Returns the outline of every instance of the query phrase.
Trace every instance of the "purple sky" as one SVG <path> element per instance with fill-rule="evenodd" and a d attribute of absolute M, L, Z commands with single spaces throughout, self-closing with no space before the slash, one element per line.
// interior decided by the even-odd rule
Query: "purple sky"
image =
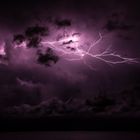
<path fill-rule="evenodd" d="M 98 39 L 100 31 L 103 35 L 103 39 L 92 51 L 93 54 L 100 52 L 111 45 L 111 51 L 123 56 L 133 58 L 140 58 L 140 49 L 139 45 L 140 41 L 139 39 L 140 23 L 138 11 L 139 9 L 135 1 L 131 2 L 124 0 L 125 1 L 117 0 L 82 0 L 84 1 L 76 0 L 61 0 L 48 2 L 40 0 L 39 2 L 30 0 L 30 2 L 24 1 L 16 2 L 0 2 L 0 43 L 5 42 L 6 50 L 8 57 L 8 65 L 0 65 L 0 77 L 1 95 L 2 99 L 6 97 L 14 95 L 13 89 L 18 88 L 21 83 L 17 81 L 17 77 L 28 85 L 25 89 L 25 94 L 34 94 L 35 89 L 39 89 L 42 95 L 44 100 L 50 97 L 57 96 L 63 99 L 73 97 L 87 98 L 93 95 L 100 90 L 116 91 L 131 85 L 140 84 L 140 72 L 139 74 L 140 67 L 138 63 L 130 64 L 118 64 L 110 66 L 98 60 L 94 59 L 89 56 L 85 56 L 86 62 L 97 70 L 92 70 L 86 65 L 84 65 L 82 60 L 78 61 L 68 61 L 61 57 L 57 63 L 49 67 L 37 63 L 36 60 L 37 56 L 36 52 L 37 48 L 23 49 L 24 48 L 13 49 L 12 41 L 15 34 L 23 34 L 28 27 L 37 25 L 47 27 L 49 28 L 49 34 L 44 40 L 55 40 L 57 35 L 61 34 L 65 29 L 57 26 L 54 21 L 67 19 L 71 22 L 71 26 L 66 27 L 67 32 L 79 33 L 81 34 L 80 43 L 84 46 L 89 43 Z"/>

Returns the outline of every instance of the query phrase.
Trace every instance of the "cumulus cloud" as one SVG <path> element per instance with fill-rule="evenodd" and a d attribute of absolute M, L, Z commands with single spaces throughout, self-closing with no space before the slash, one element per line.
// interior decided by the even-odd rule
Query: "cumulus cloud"
<path fill-rule="evenodd" d="M 46 100 L 41 102 L 40 103 L 35 105 L 24 103 L 20 105 L 9 107 L 5 109 L 5 114 L 9 117 L 14 117 L 23 118 L 28 117 L 34 118 L 38 117 L 59 116 L 72 115 L 70 116 L 80 115 L 84 116 L 88 115 L 97 116 L 102 116 L 106 115 L 107 116 L 116 115 L 122 116 L 124 115 L 131 116 L 132 111 L 134 116 L 139 116 L 139 100 L 140 98 L 138 92 L 139 94 L 140 87 L 139 85 L 135 85 L 128 89 L 123 90 L 117 94 L 117 97 L 112 94 L 111 93 L 109 97 L 104 91 L 97 94 L 96 95 L 95 97 L 83 99 L 70 98 L 67 100 L 62 100 L 55 97 Z M 135 93 L 136 94 L 131 94 L 131 93 Z"/>

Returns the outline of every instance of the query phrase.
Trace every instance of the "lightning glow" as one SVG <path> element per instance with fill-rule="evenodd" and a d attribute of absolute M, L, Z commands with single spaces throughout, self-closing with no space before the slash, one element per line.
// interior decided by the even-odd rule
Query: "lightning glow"
<path fill-rule="evenodd" d="M 14 48 L 22 48 L 26 49 L 27 47 L 27 42 L 25 41 L 21 42 L 23 43 L 18 44 L 14 43 Z"/>
<path fill-rule="evenodd" d="M 42 40 L 40 43 L 42 48 L 48 48 L 48 47 L 57 52 L 58 55 L 69 61 L 81 61 L 91 69 L 95 70 L 95 67 L 88 63 L 88 62 L 85 58 L 86 56 L 90 56 L 91 58 L 96 59 L 106 64 L 111 65 L 122 64 L 126 64 L 139 63 L 136 58 L 133 58 L 125 57 L 121 55 L 114 52 L 112 52 L 110 47 L 107 47 L 104 51 L 95 54 L 95 49 L 97 44 L 98 44 L 102 41 L 103 37 L 101 33 L 99 33 L 99 37 L 96 41 L 92 41 L 88 46 L 83 43 L 82 44 L 83 40 L 80 33 L 69 33 L 71 34 L 65 33 L 61 38 L 57 39 L 54 40 L 56 41 L 48 41 L 48 39 Z M 27 46 L 27 42 L 26 40 L 19 44 L 14 44 L 14 47 L 15 49 L 19 47 L 26 49 L 28 48 Z M 0 48 L 0 54 L 3 54 L 3 56 L 5 52 L 4 52 L 3 48 Z M 85 48 L 86 46 L 86 50 Z"/>
<path fill-rule="evenodd" d="M 8 65 L 7 56 L 6 50 L 5 47 L 5 42 L 3 40 L 0 44 L 0 64 L 7 65 Z"/>
<path fill-rule="evenodd" d="M 0 45 L 0 54 L 1 56 L 5 56 L 6 55 L 5 48 L 5 43 L 3 41 Z"/>
<path fill-rule="evenodd" d="M 64 38 L 57 41 L 44 41 L 40 42 L 45 46 L 48 46 L 54 50 L 62 54 L 59 56 L 63 56 L 66 60 L 71 61 L 75 61 L 82 60 L 84 64 L 88 66 L 90 69 L 94 69 L 95 68 L 86 62 L 85 56 L 89 56 L 95 59 L 97 59 L 109 65 L 121 64 L 126 63 L 130 64 L 131 63 L 138 63 L 138 61 L 134 58 L 130 58 L 124 57 L 111 51 L 110 47 L 109 47 L 102 52 L 97 54 L 93 54 L 91 51 L 95 46 L 101 42 L 103 38 L 100 32 L 99 34 L 99 39 L 94 42 L 90 45 L 87 47 L 89 48 L 85 50 L 82 46 L 84 45 L 80 45 L 80 35 L 78 34 L 74 34 L 70 36 Z M 118 60 L 106 59 L 108 56 L 108 58 L 110 57 L 116 59 Z"/>

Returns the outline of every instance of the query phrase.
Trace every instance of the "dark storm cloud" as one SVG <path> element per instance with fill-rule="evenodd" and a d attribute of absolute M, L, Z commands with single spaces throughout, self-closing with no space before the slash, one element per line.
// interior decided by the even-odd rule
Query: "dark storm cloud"
<path fill-rule="evenodd" d="M 49 35 L 49 31 L 48 27 L 45 27 L 37 25 L 35 26 L 29 27 L 26 29 L 24 34 L 20 34 L 14 35 L 13 40 L 13 42 L 17 44 L 17 45 L 21 45 L 24 42 L 28 42 L 27 45 L 28 48 L 36 48 L 40 47 L 40 43 L 42 39 L 42 37 L 47 36 Z M 42 64 L 46 66 L 50 66 L 52 61 L 53 62 L 56 63 L 59 59 L 57 55 L 56 56 L 51 48 L 47 48 L 45 52 L 37 49 L 36 52 L 37 52 L 36 56 L 37 54 L 37 62 L 40 64 Z"/>
<path fill-rule="evenodd" d="M 17 34 L 19 35 L 14 35 L 13 40 L 14 43 L 15 41 L 17 45 L 19 45 L 25 41 L 26 39 L 24 35 L 22 34 Z"/>
<path fill-rule="evenodd" d="M 63 20 L 59 19 L 56 19 L 55 22 L 56 25 L 61 28 L 62 27 L 72 26 L 71 25 L 71 21 L 68 19 L 61 19 Z"/>
<path fill-rule="evenodd" d="M 130 87 L 121 91 L 115 95 L 111 94 L 107 95 L 104 91 L 99 93 L 94 97 L 90 98 L 79 99 L 71 98 L 67 100 L 64 101 L 54 97 L 45 101 L 43 101 L 38 104 L 32 105 L 34 104 L 28 104 L 24 101 L 23 104 L 15 105 L 17 106 L 14 105 L 5 109 L 5 115 L 8 117 L 22 117 L 20 118 L 29 117 L 36 117 L 53 116 L 76 115 L 80 114 L 78 115 L 88 116 L 89 114 L 96 115 L 107 115 L 109 116 L 115 114 L 120 116 L 123 115 L 131 116 L 133 111 L 133 116 L 139 116 L 139 107 L 140 103 L 139 102 L 140 98 L 139 93 L 140 89 L 140 85 L 137 85 Z"/>
<path fill-rule="evenodd" d="M 104 28 L 108 30 L 109 31 L 113 31 L 117 30 L 128 31 L 133 29 L 134 25 L 129 24 L 126 19 L 123 19 L 122 21 L 121 17 L 122 17 L 121 13 L 113 13 L 111 17 L 107 22 Z"/>
<path fill-rule="evenodd" d="M 47 51 L 45 53 L 43 52 L 38 51 L 37 55 L 38 55 L 37 61 L 39 61 L 37 62 L 46 66 L 51 66 L 52 61 L 53 63 L 57 63 L 57 62 L 59 59 L 59 57 L 55 54 L 51 48 L 49 48 L 45 50 Z"/>
<path fill-rule="evenodd" d="M 14 35 L 13 40 L 17 45 L 19 45 L 25 41 L 28 42 L 27 47 L 32 48 L 30 47 L 35 47 L 36 49 L 39 45 L 42 39 L 42 37 L 47 36 L 48 36 L 49 32 L 49 31 L 48 27 L 46 27 L 35 25 L 37 26 L 27 27 L 27 30 L 26 28 L 25 33 L 21 34 Z"/>
<path fill-rule="evenodd" d="M 48 27 L 46 27 L 35 25 L 37 26 L 29 27 L 27 28 L 25 32 L 25 36 L 28 38 L 33 38 L 35 36 L 42 36 L 40 37 L 45 36 L 47 36 L 49 34 L 49 30 Z"/>

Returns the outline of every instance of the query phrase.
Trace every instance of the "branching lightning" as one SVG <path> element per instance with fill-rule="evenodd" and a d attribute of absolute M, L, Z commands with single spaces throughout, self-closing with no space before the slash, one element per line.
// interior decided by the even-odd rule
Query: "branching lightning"
<path fill-rule="evenodd" d="M 89 56 L 95 59 L 97 59 L 107 64 L 111 65 L 127 63 L 138 63 L 138 61 L 134 58 L 130 58 L 124 57 L 111 51 L 110 47 L 109 47 L 102 52 L 97 54 L 93 54 L 91 50 L 95 48 L 93 47 L 97 47 L 95 46 L 100 43 L 103 38 L 100 32 L 99 35 L 99 39 L 94 42 L 89 46 L 87 50 L 83 49 L 81 45 L 79 45 L 80 40 L 80 36 L 76 34 L 72 35 L 68 37 L 64 37 L 64 38 L 57 41 L 51 41 L 53 42 L 48 41 L 44 41 L 40 42 L 45 46 L 45 45 L 48 46 L 54 50 L 62 54 L 59 56 L 63 56 L 66 60 L 71 61 L 75 61 L 82 60 L 84 64 L 88 66 L 90 69 L 94 69 L 95 68 L 86 62 L 85 56 Z M 111 59 L 107 59 L 105 58 L 110 57 L 118 60 L 115 61 Z"/>
<path fill-rule="evenodd" d="M 96 69 L 90 64 L 89 64 L 85 57 L 88 56 L 89 56 L 94 59 L 96 59 L 106 64 L 111 65 L 122 64 L 126 64 L 139 63 L 136 58 L 133 58 L 125 57 L 121 55 L 114 52 L 112 52 L 110 47 L 107 47 L 104 51 L 95 54 L 94 50 L 95 50 L 96 45 L 100 43 L 102 41 L 103 37 L 101 33 L 99 33 L 99 37 L 96 41 L 92 42 L 88 46 L 82 43 L 81 39 L 82 40 L 80 37 L 82 36 L 78 33 L 68 34 L 69 33 L 64 33 L 61 38 L 57 39 L 54 41 L 42 40 L 40 43 L 42 48 L 50 48 L 55 51 L 57 52 L 58 56 L 62 57 L 67 60 L 70 61 L 78 61 L 80 60 L 91 69 Z M 19 44 L 14 44 L 14 48 L 21 47 L 25 49 L 25 48 L 29 48 L 27 46 L 27 42 L 26 40 Z M 3 53 L 5 51 L 0 49 L 0 54 Z M 86 46 L 86 50 L 85 47 L 85 45 Z"/>

